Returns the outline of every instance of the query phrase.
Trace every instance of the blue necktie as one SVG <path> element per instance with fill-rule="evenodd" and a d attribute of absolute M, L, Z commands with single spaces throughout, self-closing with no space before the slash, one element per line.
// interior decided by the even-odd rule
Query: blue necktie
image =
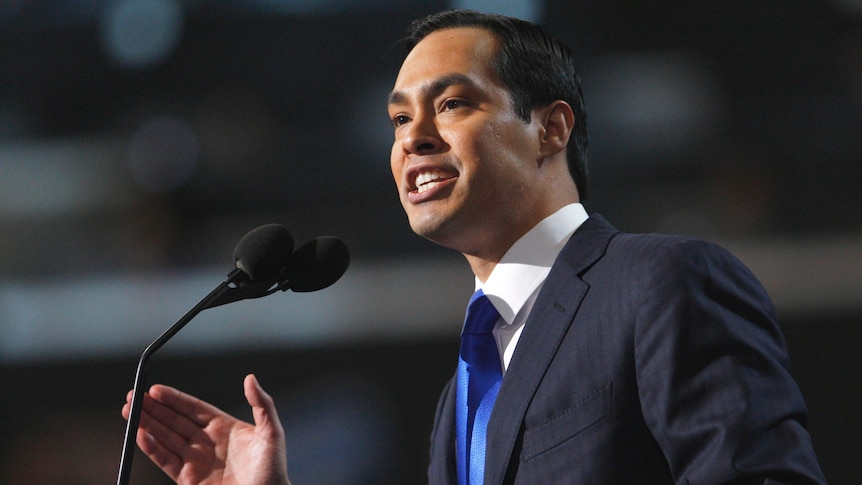
<path fill-rule="evenodd" d="M 496 343 L 491 332 L 500 315 L 480 289 L 474 294 L 469 303 L 462 333 L 459 359 L 456 377 L 457 384 L 456 395 L 456 460 L 459 485 L 479 485 L 483 484 L 487 425 L 502 379 L 502 369 Z"/>

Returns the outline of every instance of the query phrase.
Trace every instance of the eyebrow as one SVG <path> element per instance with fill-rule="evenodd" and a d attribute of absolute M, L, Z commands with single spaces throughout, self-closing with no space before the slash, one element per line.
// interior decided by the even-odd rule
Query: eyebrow
<path fill-rule="evenodd" d="M 454 73 L 442 76 L 425 85 L 421 89 L 422 95 L 426 97 L 433 97 L 438 95 L 451 86 L 458 85 L 475 86 L 476 84 L 471 78 L 464 74 L 458 73 Z M 400 91 L 392 91 L 388 96 L 388 105 L 399 104 L 406 102 L 406 95 Z"/>

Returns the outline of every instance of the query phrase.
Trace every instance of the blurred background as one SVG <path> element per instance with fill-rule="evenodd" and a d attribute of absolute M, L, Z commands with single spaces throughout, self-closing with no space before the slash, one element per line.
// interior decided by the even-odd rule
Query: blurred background
<path fill-rule="evenodd" d="M 203 312 L 151 361 L 149 381 L 174 385 L 249 419 L 242 393 L 242 376 L 253 371 L 276 398 L 287 428 L 291 477 L 300 484 L 424 483 L 428 436 L 438 393 L 453 371 L 463 311 L 474 281 L 463 259 L 411 234 L 387 168 L 391 133 L 384 104 L 402 57 L 401 35 L 411 19 L 452 6 L 494 11 L 537 21 L 574 48 L 581 65 L 591 132 L 589 211 L 601 213 L 623 230 L 681 233 L 710 239 L 728 247 L 753 269 L 775 299 L 798 380 L 810 406 L 810 429 L 824 470 L 832 483 L 859 483 L 862 415 L 862 210 L 862 0 L 702 0 L 573 2 L 569 0 L 470 1 L 320 0 L 0 0 L 0 485 L 115 483 L 125 423 L 118 414 L 141 351 L 227 276 L 235 243 L 251 228 L 274 221 L 289 227 L 298 245 L 318 235 L 337 235 L 349 245 L 354 263 L 339 283 L 318 293 L 286 293 Z M 132 483 L 165 483 L 142 454 L 137 454 Z"/>

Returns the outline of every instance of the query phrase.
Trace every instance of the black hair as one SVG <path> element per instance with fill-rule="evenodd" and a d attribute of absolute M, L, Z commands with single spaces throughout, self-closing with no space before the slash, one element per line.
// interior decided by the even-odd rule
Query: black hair
<path fill-rule="evenodd" d="M 585 107 L 580 79 L 575 67 L 574 56 L 569 48 L 534 23 L 502 15 L 481 13 L 469 10 L 446 10 L 416 20 L 409 25 L 404 41 L 408 53 L 423 39 L 432 32 L 446 28 L 463 27 L 475 27 L 487 29 L 500 39 L 501 48 L 491 63 L 497 75 L 512 96 L 515 113 L 526 122 L 530 121 L 532 111 L 561 99 L 570 105 L 574 113 L 574 127 L 567 146 L 567 162 L 570 173 L 577 187 L 581 201 L 586 198 L 588 179 L 586 152 L 588 144 Z"/>

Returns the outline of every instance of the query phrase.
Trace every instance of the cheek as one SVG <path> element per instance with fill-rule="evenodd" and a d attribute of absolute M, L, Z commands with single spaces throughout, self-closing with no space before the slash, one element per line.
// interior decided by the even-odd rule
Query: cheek
<path fill-rule="evenodd" d="M 390 170 L 397 185 L 400 179 L 401 167 L 400 162 L 398 161 L 396 156 L 397 148 L 395 144 L 393 144 L 390 155 Z"/>
<path fill-rule="evenodd" d="M 512 129 L 510 123 L 495 121 L 489 123 L 475 138 L 482 151 L 488 154 L 495 154 L 508 157 L 513 150 L 518 151 L 523 140 L 518 132 Z"/>

